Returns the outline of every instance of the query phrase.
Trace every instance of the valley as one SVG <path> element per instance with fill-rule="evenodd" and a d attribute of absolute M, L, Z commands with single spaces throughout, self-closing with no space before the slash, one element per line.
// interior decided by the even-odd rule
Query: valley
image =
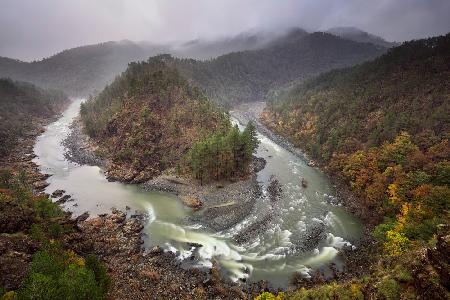
<path fill-rule="evenodd" d="M 449 188 L 450 34 L 396 43 L 352 27 L 334 27 L 325 31 L 308 32 L 298 27 L 276 33 L 247 33 L 215 40 L 193 40 L 183 43 L 109 42 L 69 49 L 39 61 L 26 62 L 0 57 L 0 299 L 395 299 L 448 299 L 450 279 L 448 275 L 450 192 Z"/>

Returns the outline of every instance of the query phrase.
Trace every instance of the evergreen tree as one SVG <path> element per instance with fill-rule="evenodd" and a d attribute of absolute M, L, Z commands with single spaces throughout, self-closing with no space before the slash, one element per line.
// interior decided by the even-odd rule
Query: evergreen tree
<path fill-rule="evenodd" d="M 259 144 L 255 126 L 250 122 L 242 133 L 236 125 L 230 128 L 226 131 L 213 134 L 193 145 L 185 159 L 188 173 L 202 184 L 206 181 L 213 180 L 230 179 L 241 176 L 246 176 L 249 172 L 249 167 L 252 161 L 253 156 Z"/>

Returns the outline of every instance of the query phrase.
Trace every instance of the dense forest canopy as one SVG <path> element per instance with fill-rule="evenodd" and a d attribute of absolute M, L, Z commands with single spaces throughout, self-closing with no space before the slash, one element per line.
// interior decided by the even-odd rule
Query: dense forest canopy
<path fill-rule="evenodd" d="M 344 179 L 363 200 L 361 206 L 377 213 L 377 222 L 384 217 L 384 222 L 375 229 L 375 235 L 384 241 L 384 250 L 389 256 L 404 253 L 411 245 L 430 240 L 443 224 L 448 224 L 450 204 L 450 147 L 449 143 L 450 119 L 450 34 L 438 37 L 408 42 L 390 50 L 384 55 L 370 62 L 350 68 L 326 73 L 281 93 L 280 97 L 269 104 L 263 115 L 264 122 L 270 127 L 288 138 L 298 146 L 306 150 L 332 173 Z"/>
<path fill-rule="evenodd" d="M 17 142 L 19 138 L 29 130 L 34 129 L 34 120 L 40 118 L 47 118 L 62 110 L 68 102 L 68 98 L 60 91 L 46 90 L 41 89 L 29 83 L 21 82 L 15 82 L 10 79 L 0 79 L 0 157 L 7 154 Z"/>

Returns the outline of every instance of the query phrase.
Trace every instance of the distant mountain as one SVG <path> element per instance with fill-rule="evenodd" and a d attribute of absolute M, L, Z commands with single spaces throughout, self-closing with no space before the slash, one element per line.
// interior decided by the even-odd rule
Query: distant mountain
<path fill-rule="evenodd" d="M 215 58 L 219 56 L 233 52 L 236 52 L 248 50 L 253 50 L 262 48 L 275 39 L 279 35 L 266 33 L 243 33 L 233 37 L 211 40 L 203 40 L 199 39 L 190 41 L 177 46 L 172 47 L 171 54 L 177 57 L 184 58 L 190 58 L 202 60 Z"/>
<path fill-rule="evenodd" d="M 243 34 L 233 38 L 213 41 L 195 41 L 176 47 L 126 41 L 116 42 L 109 42 L 69 49 L 42 60 L 29 63 L 0 57 L 0 77 L 9 77 L 15 80 L 28 81 L 44 88 L 60 89 L 72 96 L 85 96 L 101 90 L 119 74 L 124 71 L 130 62 L 146 60 L 152 56 L 163 53 L 171 53 L 181 58 L 185 57 L 208 58 L 208 61 L 200 61 L 179 59 L 178 66 L 187 78 L 193 79 L 211 98 L 225 105 L 232 103 L 262 99 L 270 89 L 297 79 L 303 79 L 331 69 L 355 64 L 375 57 L 387 50 L 381 46 L 357 43 L 353 41 L 338 38 L 330 34 L 322 33 L 308 33 L 301 29 L 296 28 L 282 34 Z M 218 54 L 230 53 L 216 57 Z"/>
<path fill-rule="evenodd" d="M 42 60 L 29 63 L 7 58 L 0 58 L 0 77 L 8 77 L 19 80 L 32 82 L 44 88 L 53 88 L 62 90 L 72 96 L 85 96 L 96 90 L 100 90 L 118 74 L 124 70 L 129 62 L 146 59 L 161 52 L 167 51 L 164 47 L 143 43 L 136 43 L 128 41 L 122 41 L 120 42 L 109 42 L 93 45 L 86 46 L 65 50 L 53 56 Z"/>
<path fill-rule="evenodd" d="M 208 61 L 198 61 L 190 59 L 172 59 L 172 63 L 176 65 L 184 76 L 193 80 L 197 85 L 203 89 L 210 98 L 225 106 L 230 106 L 240 102 L 264 100 L 269 91 L 296 80 L 303 80 L 332 69 L 353 65 L 377 57 L 386 51 L 385 47 L 343 39 L 327 33 L 313 33 L 309 34 L 302 30 L 294 30 L 270 42 L 263 49 L 230 53 Z"/>
<path fill-rule="evenodd" d="M 225 53 L 260 48 L 273 37 L 266 34 L 242 34 L 236 37 L 210 41 L 192 41 L 179 46 L 173 45 L 159 45 L 142 42 L 121 41 L 117 42 L 108 42 L 69 49 L 47 58 L 33 62 L 25 62 L 0 56 L 0 77 L 7 77 L 17 80 L 32 82 L 40 87 L 59 89 L 72 96 L 87 96 L 95 91 L 100 91 L 118 75 L 125 70 L 130 62 L 146 60 L 150 57 L 163 53 L 172 53 L 177 56 L 204 59 L 216 57 Z"/>
<path fill-rule="evenodd" d="M 29 83 L 21 82 L 15 82 L 9 79 L 0 79 L 0 157 L 6 155 L 17 142 L 20 137 L 27 133 L 27 131 L 35 129 L 35 120 L 51 117 L 62 110 L 70 100 L 61 92 L 55 91 L 49 91 L 38 88 Z"/>
<path fill-rule="evenodd" d="M 327 30 L 327 32 L 340 37 L 358 42 L 365 43 L 370 43 L 388 48 L 396 46 L 400 44 L 393 42 L 389 42 L 382 38 L 376 35 L 371 34 L 354 27 L 335 27 Z"/>

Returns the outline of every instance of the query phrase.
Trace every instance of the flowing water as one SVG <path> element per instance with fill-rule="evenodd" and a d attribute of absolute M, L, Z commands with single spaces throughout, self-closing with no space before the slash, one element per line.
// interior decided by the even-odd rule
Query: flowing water
<path fill-rule="evenodd" d="M 325 175 L 316 169 L 308 166 L 304 161 L 278 145 L 263 135 L 259 135 L 261 143 L 257 155 L 266 159 L 267 163 L 265 168 L 256 175 L 262 188 L 263 196 L 256 203 L 252 213 L 236 225 L 222 232 L 210 232 L 202 226 L 188 221 L 190 216 L 195 213 L 183 206 L 176 197 L 168 193 L 143 191 L 139 186 L 107 181 L 101 168 L 93 166 L 81 166 L 66 160 L 64 154 L 66 150 L 61 143 L 69 133 L 69 125 L 78 114 L 82 100 L 75 100 L 61 118 L 47 127 L 45 132 L 39 137 L 35 146 L 36 162 L 44 173 L 52 174 L 48 181 L 47 193 L 61 188 L 76 200 L 64 204 L 65 209 L 77 215 L 87 211 L 92 215 L 110 212 L 112 207 L 125 211 L 127 206 L 130 213 L 136 210 L 147 212 L 149 217 L 144 230 L 148 235 L 146 246 L 160 245 L 167 251 L 176 252 L 180 260 L 187 259 L 194 251 L 196 256 L 195 265 L 210 267 L 215 260 L 231 279 L 248 278 L 252 281 L 264 279 L 270 281 L 274 286 L 285 287 L 292 273 L 299 272 L 308 277 L 319 268 L 326 274 L 331 272 L 328 267 L 332 262 L 341 267 L 338 251 L 345 247 L 351 247 L 361 234 L 361 226 L 358 221 L 338 206 L 333 205 L 333 188 Z M 244 244 L 236 245 L 232 238 L 256 222 L 266 219 L 271 216 L 267 227 Z M 266 189 L 273 174 L 282 185 L 282 198 L 274 204 L 266 196 Z M 300 178 L 305 178 L 309 184 L 307 188 L 302 187 Z M 203 246 L 195 248 L 193 244 L 200 244 Z"/>

